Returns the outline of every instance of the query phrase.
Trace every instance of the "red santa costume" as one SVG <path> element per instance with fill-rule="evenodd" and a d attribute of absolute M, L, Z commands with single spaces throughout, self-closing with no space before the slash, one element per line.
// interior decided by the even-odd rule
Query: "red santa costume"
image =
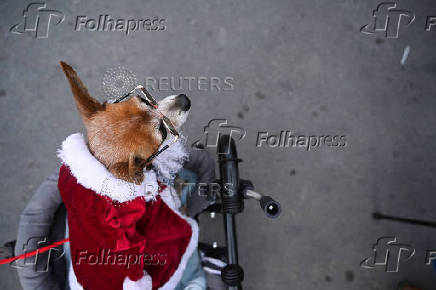
<path fill-rule="evenodd" d="M 66 139 L 58 153 L 63 162 L 60 172 L 58 184 L 62 199 L 67 209 L 72 266 L 69 273 L 70 287 L 74 289 L 85 289 L 89 290 L 100 289 L 110 290 L 133 289 L 174 289 L 180 280 L 189 258 L 198 245 L 198 227 L 195 221 L 180 214 L 177 210 L 180 202 L 173 188 L 158 181 L 160 175 L 168 177 L 181 166 L 186 157 L 182 144 L 175 143 L 173 148 L 167 150 L 166 156 L 159 156 L 153 163 L 155 170 L 146 171 L 143 183 L 138 185 L 117 179 L 91 154 L 82 134 L 73 134 Z"/>

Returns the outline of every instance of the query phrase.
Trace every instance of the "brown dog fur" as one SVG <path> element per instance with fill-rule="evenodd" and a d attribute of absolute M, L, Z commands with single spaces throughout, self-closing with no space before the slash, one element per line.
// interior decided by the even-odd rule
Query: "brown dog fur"
<path fill-rule="evenodd" d="M 89 94 L 87 89 L 71 66 L 61 61 L 60 64 L 70 84 L 73 95 L 78 109 L 86 129 L 88 138 L 88 146 L 92 154 L 116 177 L 123 180 L 140 184 L 143 180 L 143 170 L 146 165 L 145 161 L 159 146 L 162 141 L 162 136 L 158 133 L 159 119 L 158 115 L 143 105 L 137 97 L 132 97 L 126 101 L 115 104 L 105 103 L 100 103 Z"/>

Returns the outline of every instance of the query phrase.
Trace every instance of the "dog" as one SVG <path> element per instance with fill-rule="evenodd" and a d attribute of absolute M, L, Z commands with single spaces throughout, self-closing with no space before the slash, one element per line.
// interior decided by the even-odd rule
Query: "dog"
<path fill-rule="evenodd" d="M 71 289 L 106 289 L 110 290 L 143 289 L 174 289 L 182 278 L 183 272 L 198 243 L 198 227 L 195 221 L 179 214 L 180 202 L 174 189 L 170 185 L 163 184 L 162 180 L 171 179 L 182 166 L 187 157 L 181 141 L 170 141 L 186 121 L 191 107 L 191 100 L 184 94 L 169 96 L 156 103 L 133 93 L 118 100 L 101 103 L 91 96 L 85 86 L 72 67 L 64 62 L 59 63 L 70 85 L 74 99 L 87 133 L 86 139 L 80 134 L 72 134 L 64 141 L 58 154 L 63 163 L 59 173 L 58 187 L 67 211 L 72 264 L 69 273 L 69 281 Z M 97 263 L 88 258 L 90 254 L 95 255 L 98 259 L 105 254 L 105 258 Z M 121 264 L 115 255 L 121 255 Z"/>
<path fill-rule="evenodd" d="M 89 148 L 92 153 L 114 176 L 125 181 L 140 184 L 143 180 L 143 170 L 145 166 L 145 160 L 162 144 L 165 139 L 171 137 L 164 130 L 162 120 L 157 112 L 144 103 L 139 97 L 132 97 L 126 101 L 115 104 L 106 102 L 102 104 L 90 96 L 87 89 L 71 66 L 61 61 L 61 66 L 70 84 L 77 107 L 87 131 Z M 184 124 L 188 116 L 191 105 L 190 99 L 184 94 L 180 94 L 166 97 L 158 103 L 159 110 L 170 120 L 178 130 Z"/>

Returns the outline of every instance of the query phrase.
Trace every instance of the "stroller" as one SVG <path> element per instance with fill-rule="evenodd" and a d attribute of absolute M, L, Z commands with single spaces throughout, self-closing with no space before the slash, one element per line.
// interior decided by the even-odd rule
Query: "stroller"
<path fill-rule="evenodd" d="M 217 184 L 220 190 L 210 191 L 207 186 L 202 189 L 197 186 L 198 191 L 193 194 L 192 187 L 183 186 L 180 191 L 181 199 L 185 206 L 186 214 L 194 218 L 198 221 L 201 214 L 206 213 L 213 215 L 218 212 L 223 215 L 226 246 L 222 247 L 200 242 L 198 246 L 202 268 L 206 276 L 207 288 L 212 290 L 229 289 L 242 289 L 244 274 L 242 267 L 238 263 L 238 252 L 236 234 L 235 215 L 244 211 L 244 199 L 252 198 L 258 200 L 262 209 L 268 217 L 274 218 L 280 215 L 281 205 L 268 196 L 264 196 L 254 191 L 254 187 L 250 180 L 239 179 L 238 163 L 242 161 L 238 158 L 234 140 L 228 135 L 223 135 L 219 137 L 217 150 L 220 179 L 215 180 L 215 162 L 201 145 L 190 149 L 190 160 L 179 173 L 179 180 L 187 181 L 191 184 Z M 40 186 L 21 215 L 17 240 L 6 243 L 2 249 L 3 256 L 10 257 L 30 251 L 63 239 L 66 231 L 66 210 L 63 204 L 57 187 L 58 173 L 56 172 L 47 178 Z M 70 289 L 67 282 L 67 263 L 68 257 L 62 247 L 58 247 L 24 260 L 17 261 L 11 265 L 17 269 L 21 284 L 24 290 L 31 289 Z"/>

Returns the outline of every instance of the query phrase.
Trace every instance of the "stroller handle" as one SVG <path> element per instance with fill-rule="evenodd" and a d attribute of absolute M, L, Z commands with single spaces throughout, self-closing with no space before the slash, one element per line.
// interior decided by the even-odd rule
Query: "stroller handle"
<path fill-rule="evenodd" d="M 275 201 L 272 197 L 268 196 L 264 196 L 261 194 L 255 191 L 250 189 L 246 189 L 243 195 L 247 198 L 253 198 L 259 201 L 260 206 L 262 210 L 263 210 L 267 217 L 272 218 L 276 218 L 280 215 L 281 211 L 281 206 L 279 202 Z"/>
<path fill-rule="evenodd" d="M 261 208 L 268 217 L 273 218 L 278 217 L 281 211 L 281 207 L 279 203 L 274 200 L 269 196 L 264 196 L 254 190 L 253 184 L 248 180 L 239 179 L 239 172 L 238 163 L 242 161 L 238 157 L 235 143 L 230 135 L 219 135 L 217 151 L 219 164 L 220 178 L 219 182 L 228 186 L 221 186 L 221 207 L 224 220 L 225 233 L 226 237 L 226 252 L 228 265 L 222 269 L 221 274 L 222 279 L 229 289 L 242 289 L 241 283 L 244 278 L 244 273 L 242 268 L 238 263 L 238 251 L 236 234 L 235 215 L 242 212 L 244 208 L 244 199 L 249 198 L 253 198 L 259 201 Z"/>
<path fill-rule="evenodd" d="M 228 287 L 229 290 L 242 289 L 241 283 L 244 278 L 244 273 L 242 268 L 238 263 L 238 252 L 235 219 L 235 215 L 243 211 L 244 207 L 244 198 L 239 189 L 239 177 L 238 162 L 240 161 L 237 157 L 235 142 L 229 135 L 223 135 L 219 137 L 217 150 L 220 173 L 220 180 L 221 184 L 227 184 L 227 187 L 221 187 L 221 202 L 226 239 L 226 252 L 228 265 L 221 270 L 221 277 L 223 281 Z"/>

